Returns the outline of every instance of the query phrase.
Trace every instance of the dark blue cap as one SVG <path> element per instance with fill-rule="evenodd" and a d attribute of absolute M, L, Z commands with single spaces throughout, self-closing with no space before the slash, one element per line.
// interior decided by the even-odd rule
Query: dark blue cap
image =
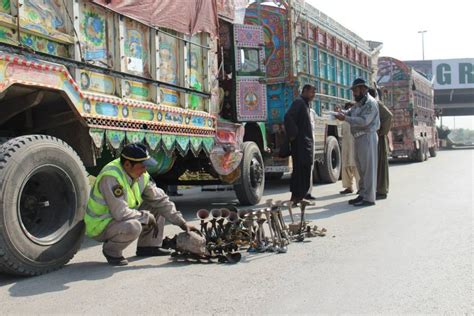
<path fill-rule="evenodd" d="M 358 78 L 353 81 L 351 89 L 353 89 L 358 86 L 364 86 L 368 88 L 370 87 L 367 85 L 365 80 L 361 78 Z"/>
<path fill-rule="evenodd" d="M 122 151 L 121 156 L 122 157 L 133 162 L 138 162 L 143 163 L 147 167 L 153 167 L 157 165 L 156 160 L 151 157 L 145 145 L 141 143 L 132 143 L 125 146 Z"/>

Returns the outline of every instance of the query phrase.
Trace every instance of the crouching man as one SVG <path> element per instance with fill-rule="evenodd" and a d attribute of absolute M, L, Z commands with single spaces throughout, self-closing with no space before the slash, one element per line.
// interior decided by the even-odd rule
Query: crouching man
<path fill-rule="evenodd" d="M 123 257 L 122 252 L 125 248 L 138 238 L 136 256 L 152 256 L 169 255 L 168 250 L 160 249 L 162 245 L 164 224 L 165 219 L 178 226 L 186 232 L 196 229 L 185 221 L 181 213 L 176 210 L 174 203 L 170 201 L 164 191 L 157 187 L 146 170 L 146 168 L 156 165 L 156 161 L 150 157 L 145 146 L 139 142 L 125 146 L 119 158 L 114 160 L 105 166 L 97 177 L 90 194 L 84 220 L 86 225 L 86 234 L 90 237 L 103 243 L 103 253 L 109 264 L 116 265 L 127 265 L 128 261 Z"/>

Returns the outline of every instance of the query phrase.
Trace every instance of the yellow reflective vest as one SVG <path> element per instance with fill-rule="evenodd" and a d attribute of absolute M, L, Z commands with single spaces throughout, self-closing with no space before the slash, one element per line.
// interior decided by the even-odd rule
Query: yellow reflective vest
<path fill-rule="evenodd" d="M 86 234 L 90 237 L 95 237 L 101 234 L 112 220 L 112 216 L 104 198 L 99 189 L 99 183 L 104 176 L 111 176 L 115 178 L 121 187 L 120 189 L 126 194 L 127 203 L 129 208 L 136 209 L 143 203 L 142 194 L 150 179 L 150 175 L 146 172 L 136 181 L 130 186 L 127 175 L 122 166 L 119 158 L 114 160 L 105 166 L 97 177 L 95 182 L 91 190 L 84 219 L 86 227 Z"/>

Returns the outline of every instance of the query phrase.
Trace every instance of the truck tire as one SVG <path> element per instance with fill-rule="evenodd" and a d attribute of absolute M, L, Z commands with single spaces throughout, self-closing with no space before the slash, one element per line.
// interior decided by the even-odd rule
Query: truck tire
<path fill-rule="evenodd" d="M 424 144 L 423 140 L 418 140 L 419 144 L 419 148 L 417 149 L 415 149 L 415 151 L 413 155 L 413 160 L 417 162 L 423 162 L 425 159 L 425 153 Z"/>
<path fill-rule="evenodd" d="M 319 164 L 319 170 L 321 180 L 326 183 L 334 183 L 338 181 L 341 174 L 341 153 L 339 144 L 337 140 L 334 136 L 328 136 L 326 143 L 326 148 L 325 155 L 323 163 Z"/>
<path fill-rule="evenodd" d="M 29 135 L 11 139 L 0 146 L 0 272 L 26 276 L 40 275 L 60 268 L 72 258 L 80 247 L 84 234 L 83 218 L 89 190 L 89 185 L 83 164 L 72 148 L 58 138 L 42 135 Z"/>
<path fill-rule="evenodd" d="M 237 197 L 241 205 L 254 205 L 259 203 L 263 194 L 264 189 L 265 177 L 263 159 L 258 146 L 253 142 L 249 141 L 243 143 L 243 157 L 240 165 L 241 177 L 239 183 L 234 185 L 234 189 Z"/>
<path fill-rule="evenodd" d="M 321 168 L 320 163 L 318 161 L 314 161 L 313 169 L 312 174 L 312 178 L 313 184 L 321 183 L 321 178 L 319 168 Z"/>
<path fill-rule="evenodd" d="M 438 150 L 436 146 L 431 147 L 429 148 L 429 152 L 431 157 L 436 157 L 437 155 L 437 150 Z"/>
<path fill-rule="evenodd" d="M 430 158 L 429 152 L 430 154 L 430 150 L 428 146 L 428 142 L 426 139 L 423 141 L 423 145 L 425 156 L 425 160 L 428 160 L 429 156 Z"/>
<path fill-rule="evenodd" d="M 265 173 L 265 179 L 268 180 L 279 180 L 283 177 L 284 173 L 282 172 L 267 172 L 269 173 Z"/>

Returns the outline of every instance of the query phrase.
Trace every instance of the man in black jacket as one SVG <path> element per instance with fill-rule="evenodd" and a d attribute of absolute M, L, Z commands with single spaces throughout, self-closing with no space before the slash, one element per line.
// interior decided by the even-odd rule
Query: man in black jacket
<path fill-rule="evenodd" d="M 285 115 L 284 123 L 287 135 L 290 141 L 293 170 L 290 185 L 290 190 L 292 194 L 291 199 L 293 203 L 297 203 L 306 198 L 309 193 L 311 178 L 312 168 L 314 161 L 314 149 L 313 132 L 311 122 L 310 105 L 315 96 L 316 88 L 311 85 L 305 85 L 300 96 L 295 99 L 290 108 Z"/>

